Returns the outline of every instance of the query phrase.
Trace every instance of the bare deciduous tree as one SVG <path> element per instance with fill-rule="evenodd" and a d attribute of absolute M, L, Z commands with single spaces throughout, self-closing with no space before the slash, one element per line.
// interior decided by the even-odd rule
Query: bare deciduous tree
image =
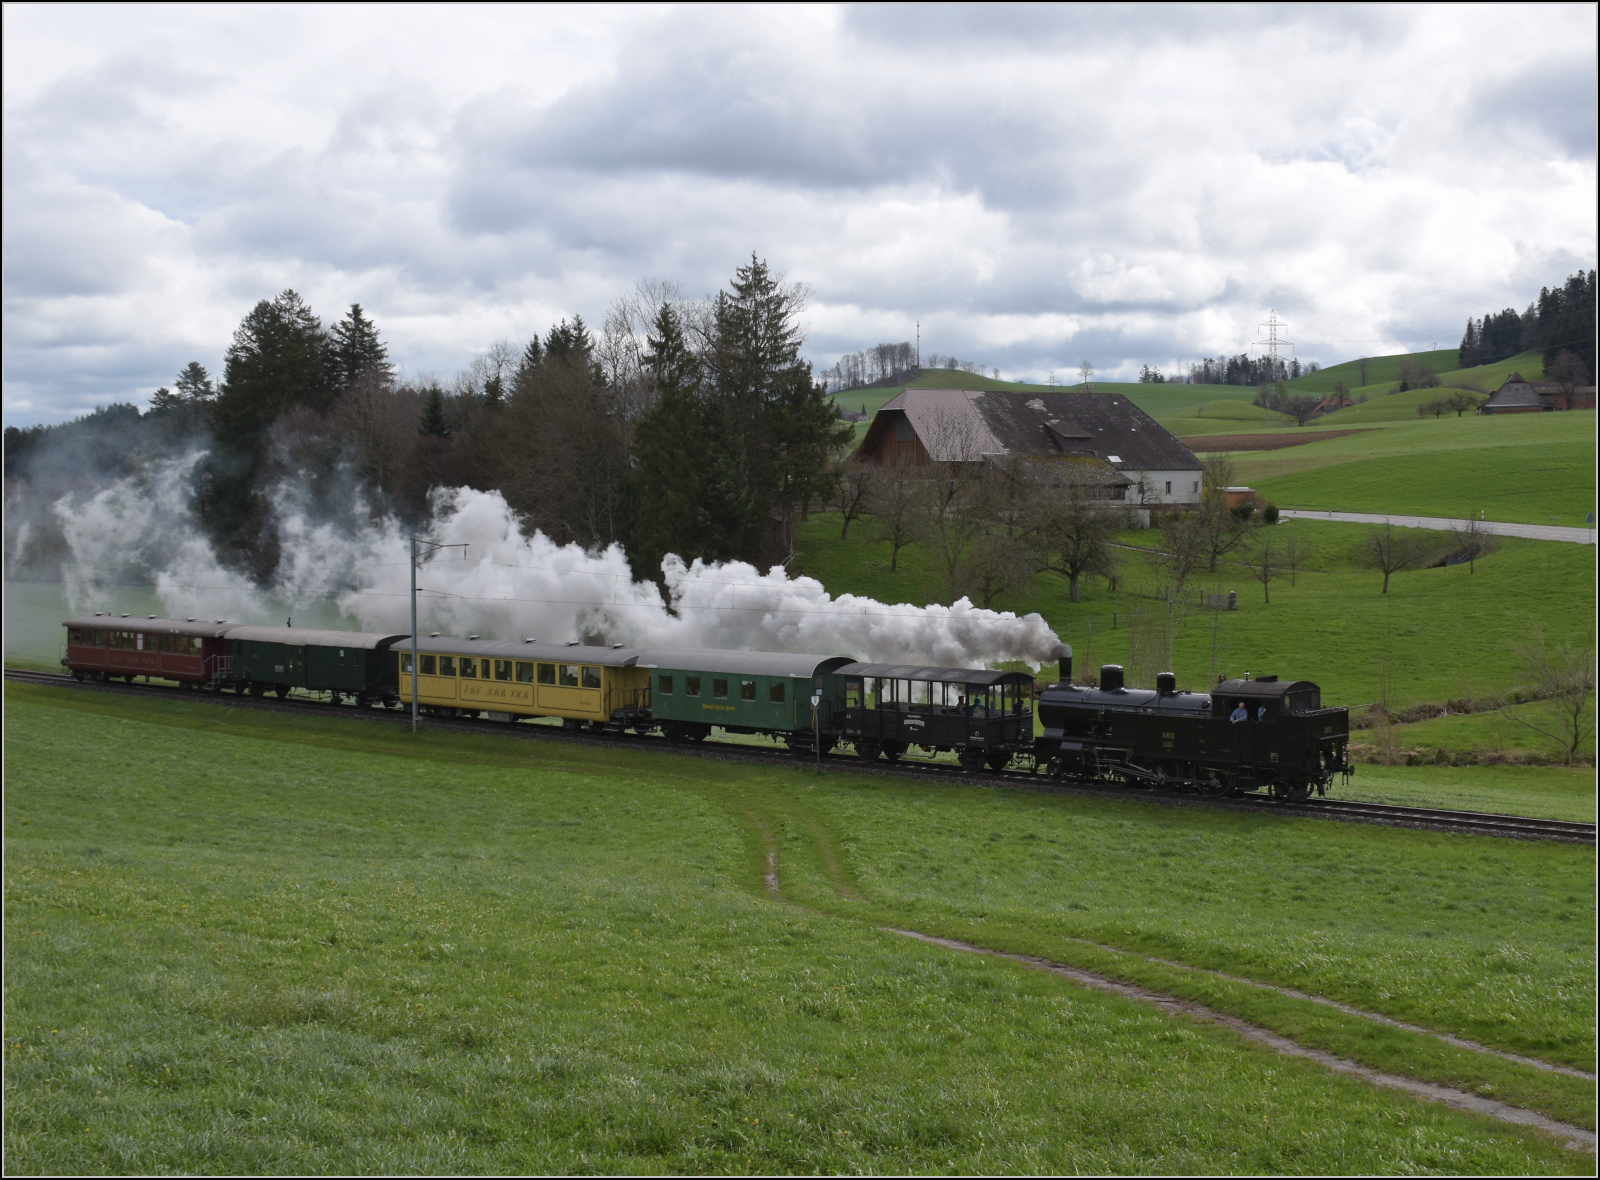
<path fill-rule="evenodd" d="M 1122 510 L 1100 496 L 1102 489 L 1088 463 L 1070 459 L 1045 475 L 1031 507 L 1033 518 L 1030 532 L 1040 568 L 1063 573 L 1068 579 L 1070 601 L 1080 602 L 1080 577 L 1092 573 L 1110 577 L 1114 572 L 1112 541 L 1124 525 Z"/>
<path fill-rule="evenodd" d="M 915 510 L 920 499 L 918 485 L 920 478 L 915 467 L 878 467 L 872 481 L 872 488 L 867 500 L 867 511 L 873 525 L 869 541 L 890 545 L 891 551 L 890 572 L 896 572 L 899 551 L 913 541 Z"/>
<path fill-rule="evenodd" d="M 1469 518 L 1462 526 L 1451 529 L 1452 545 L 1455 553 L 1466 558 L 1469 565 L 1469 575 L 1475 572 L 1475 561 L 1493 552 L 1498 546 L 1498 537 L 1483 528 L 1478 520 Z"/>
<path fill-rule="evenodd" d="M 1174 598 L 1180 597 L 1188 579 L 1205 559 L 1210 549 L 1209 531 L 1201 512 L 1189 512 L 1166 517 L 1160 525 L 1164 536 L 1164 547 L 1160 560 Z"/>
<path fill-rule="evenodd" d="M 1419 537 L 1403 529 L 1397 530 L 1387 522 L 1382 526 L 1374 529 L 1368 536 L 1364 559 L 1368 567 L 1383 572 L 1382 593 L 1386 594 L 1390 578 L 1394 573 L 1413 568 L 1420 558 L 1423 548 Z"/>
<path fill-rule="evenodd" d="M 1297 574 L 1299 569 L 1310 561 L 1315 551 L 1314 545 L 1309 539 L 1294 532 L 1290 531 L 1284 542 L 1282 564 L 1289 571 L 1292 587 L 1296 585 Z"/>
<path fill-rule="evenodd" d="M 842 523 L 840 539 L 845 540 L 852 522 L 869 512 L 878 481 L 880 470 L 870 463 L 858 460 L 845 463 L 839 471 L 833 494 L 833 506 L 841 513 Z"/>
<path fill-rule="evenodd" d="M 1264 595 L 1264 603 L 1270 604 L 1270 581 L 1281 574 L 1279 557 L 1272 540 L 1268 538 L 1255 546 L 1249 557 L 1248 568 L 1252 577 L 1263 585 Z"/>
<path fill-rule="evenodd" d="M 948 596 L 953 600 L 964 593 L 967 558 L 974 542 L 992 523 L 982 510 L 987 496 L 979 441 L 970 418 L 953 413 L 937 413 L 923 431 L 923 442 L 931 460 L 917 485 L 918 501 L 914 519 L 914 536 L 936 557 Z"/>
<path fill-rule="evenodd" d="M 1548 644 L 1541 629 L 1535 627 L 1529 641 L 1512 645 L 1535 696 L 1554 704 L 1555 722 L 1540 717 L 1536 706 L 1524 705 L 1506 709 L 1507 714 L 1523 725 L 1557 742 L 1563 752 L 1564 762 L 1571 766 L 1584 742 L 1594 734 L 1594 720 L 1588 709 L 1589 700 L 1596 688 L 1596 651 L 1592 632 L 1586 643 L 1566 640 L 1552 646 Z"/>

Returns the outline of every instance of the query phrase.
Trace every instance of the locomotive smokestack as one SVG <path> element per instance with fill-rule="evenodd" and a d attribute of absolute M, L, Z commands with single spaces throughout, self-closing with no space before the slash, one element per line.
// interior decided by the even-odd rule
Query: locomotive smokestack
<path fill-rule="evenodd" d="M 1061 644 L 1057 649 L 1059 672 L 1059 683 L 1070 686 L 1072 679 L 1072 667 L 1073 655 L 1071 645 Z"/>

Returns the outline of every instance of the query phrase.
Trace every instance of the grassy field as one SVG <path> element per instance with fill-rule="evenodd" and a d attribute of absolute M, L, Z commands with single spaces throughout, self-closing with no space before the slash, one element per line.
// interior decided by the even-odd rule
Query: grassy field
<path fill-rule="evenodd" d="M 1254 482 L 1259 492 L 1283 507 L 1378 513 L 1403 513 L 1460 519 L 1481 510 L 1495 521 L 1581 526 L 1595 507 L 1595 448 L 1592 440 L 1574 439 L 1538 445 L 1537 450 L 1525 445 L 1424 452 L 1401 459 L 1385 456 L 1359 459 Z M 1371 437 L 1365 434 L 1314 445 L 1328 446 Z"/>
<path fill-rule="evenodd" d="M 1199 573 L 1195 584 L 1213 592 L 1237 591 L 1240 609 L 1219 614 L 1177 607 L 1173 669 L 1184 687 L 1202 688 L 1215 674 L 1276 673 L 1315 680 L 1329 703 L 1366 705 L 1383 697 L 1386 677 L 1390 706 L 1504 692 L 1521 682 L 1512 643 L 1524 640 L 1540 625 L 1553 635 L 1586 633 L 1594 604 L 1593 551 L 1577 545 L 1509 539 L 1472 573 L 1466 565 L 1396 573 L 1385 596 L 1380 577 L 1361 565 L 1368 527 L 1297 519 L 1281 523 L 1268 534 L 1280 550 L 1292 537 L 1315 554 L 1292 586 L 1287 578 L 1272 582 L 1270 604 L 1264 603 L 1261 588 L 1229 555 L 1214 573 Z M 1069 602 L 1065 577 L 1041 573 L 1019 592 L 996 600 L 996 608 L 1039 612 L 1075 649 L 1079 667 L 1130 662 L 1130 624 L 1153 623 L 1167 616 L 1167 603 L 1153 596 L 1161 582 L 1147 555 L 1161 535 L 1155 530 L 1126 534 L 1116 591 L 1102 578 L 1083 578 L 1080 603 Z M 889 603 L 945 601 L 943 586 L 930 557 L 916 545 L 901 551 L 899 571 L 890 573 L 887 547 L 872 542 L 871 521 L 858 522 L 841 542 L 837 515 L 823 513 L 801 526 L 798 564 L 834 591 L 867 594 Z M 1443 551 L 1449 535 L 1427 534 Z"/>
<path fill-rule="evenodd" d="M 1498 766 L 1392 766 L 1360 765 L 1347 787 L 1341 786 L 1335 791 L 1336 797 L 1362 801 L 1480 811 L 1584 822 L 1596 821 L 1596 781 L 1594 768 Z M 1399 728 L 1418 729 L 1434 723 Z"/>
<path fill-rule="evenodd" d="M 1400 368 L 1403 363 L 1413 361 L 1422 364 L 1437 374 L 1458 370 L 1459 350 L 1453 348 L 1440 350 L 1379 356 L 1366 359 L 1366 381 L 1361 380 L 1361 360 L 1354 360 L 1330 366 L 1287 382 L 1291 389 L 1316 394 L 1332 393 L 1337 382 L 1342 381 L 1351 389 L 1395 384 L 1400 380 Z"/>
<path fill-rule="evenodd" d="M 1360 1060 L 1488 1093 L 1593 1126 L 1594 1087 L 1283 996 L 1259 984 L 1306 988 L 1506 1048 L 1593 1067 L 1593 851 L 1300 821 L 754 768 L 643 751 L 606 750 L 220 709 L 215 706 L 13 687 L 7 692 L 5 1161 L 8 1172 L 159 1171 L 1590 1172 L 1593 1162 L 1526 1131 L 1412 1100 L 1249 1045 L 1227 1032 L 1089 991 L 1016 964 L 953 953 L 882 932 L 888 923 L 1049 955 L 1194 998 Z M 794 906 L 767 897 L 759 875 L 774 865 Z"/>

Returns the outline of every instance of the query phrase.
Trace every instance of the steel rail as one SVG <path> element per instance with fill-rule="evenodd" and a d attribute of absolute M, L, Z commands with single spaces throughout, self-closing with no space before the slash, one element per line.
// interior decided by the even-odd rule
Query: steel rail
<path fill-rule="evenodd" d="M 837 769 L 930 781 L 955 781 L 970 785 L 1002 785 L 1013 788 L 1249 812 L 1265 809 L 1300 817 L 1536 840 L 1596 844 L 1597 824 L 1533 817 L 1322 798 L 1294 802 L 1257 795 L 1227 796 L 1115 786 L 1109 784 L 1058 779 L 1036 771 L 968 771 L 956 765 L 914 759 L 866 762 L 852 755 L 829 754 L 825 764 Z M 5 681 L 216 703 L 268 710 L 326 715 L 331 702 L 301 696 L 284 699 L 207 691 L 182 692 L 177 685 L 80 681 L 69 674 L 5 668 Z M 802 765 L 789 749 L 766 749 L 741 743 L 709 741 L 669 744 L 663 737 L 635 735 L 618 742 L 619 735 L 544 726 L 509 726 L 494 731 L 535 739 L 594 745 L 633 745 L 640 741 L 656 743 L 675 752 L 757 762 Z M 428 722 L 431 727 L 466 733 L 485 733 L 484 722 L 433 717 Z M 338 709 L 339 716 L 393 721 L 402 716 L 392 711 L 350 706 Z"/>

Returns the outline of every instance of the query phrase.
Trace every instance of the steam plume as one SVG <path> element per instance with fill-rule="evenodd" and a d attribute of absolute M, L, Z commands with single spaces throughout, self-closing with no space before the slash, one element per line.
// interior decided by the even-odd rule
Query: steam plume
<path fill-rule="evenodd" d="M 744 562 L 688 563 L 672 554 L 663 563 L 666 598 L 654 582 L 637 580 L 618 544 L 593 553 L 575 544 L 557 545 L 541 533 L 526 536 L 500 493 L 458 488 L 436 490 L 424 536 L 434 544 L 467 546 L 433 551 L 419 570 L 419 631 L 564 641 L 594 636 L 634 646 L 703 647 L 851 655 L 875 661 L 960 666 L 1019 659 L 1038 665 L 1054 658 L 1058 637 L 1040 616 L 977 608 L 964 598 L 951 606 L 890 604 L 855 595 L 831 596 L 814 577 L 791 577 L 777 566 L 764 573 Z M 75 609 L 85 609 L 106 589 L 100 572 L 139 564 L 149 571 L 170 614 L 269 622 L 267 593 L 221 566 L 187 509 L 194 456 L 154 466 L 142 482 L 126 479 L 81 503 L 67 497 L 55 504 L 73 557 L 66 588 Z M 276 494 L 282 557 L 272 595 L 294 607 L 333 599 L 362 629 L 409 632 L 409 529 L 390 516 L 373 525 L 358 501 L 343 521 L 315 520 L 298 488 L 286 484 Z"/>

